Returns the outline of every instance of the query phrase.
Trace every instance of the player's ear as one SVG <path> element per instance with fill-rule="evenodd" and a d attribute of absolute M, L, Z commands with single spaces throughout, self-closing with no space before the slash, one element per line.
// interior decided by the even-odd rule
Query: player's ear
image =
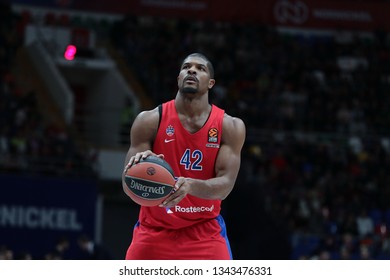
<path fill-rule="evenodd" d="M 215 82 L 215 79 L 210 79 L 209 82 L 208 89 L 210 89 L 214 86 Z"/>

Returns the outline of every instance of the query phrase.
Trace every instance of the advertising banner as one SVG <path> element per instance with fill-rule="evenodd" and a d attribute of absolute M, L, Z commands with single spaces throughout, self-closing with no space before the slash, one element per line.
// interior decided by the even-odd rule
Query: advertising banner
<path fill-rule="evenodd" d="M 1 186 L 0 205 L 0 243 L 16 253 L 27 252 L 37 259 L 43 259 L 46 254 L 53 251 L 58 240 L 63 237 L 68 239 L 70 243 L 69 257 L 77 258 L 79 251 L 77 238 L 84 234 L 93 239 L 95 234 L 95 219 L 97 195 L 96 182 L 90 180 L 59 178 L 46 178 L 31 176 L 0 175 Z"/>
<path fill-rule="evenodd" d="M 14 4 L 28 5 L 69 10 L 79 10 L 91 12 L 138 15 L 148 15 L 192 19 L 249 22 L 256 22 L 273 25 L 290 27 L 311 28 L 372 30 L 380 28 L 390 31 L 390 18 L 388 14 L 390 10 L 390 3 L 383 1 L 361 1 L 341 0 L 337 1 L 315 0 L 245 0 L 241 1 L 229 0 L 138 0 L 130 1 L 112 0 L 108 1 L 100 0 L 86 0 L 82 1 L 66 0 L 41 0 L 37 1 L 27 0 L 13 0 Z"/>
<path fill-rule="evenodd" d="M 109 1 L 99 0 L 87 0 L 83 1 L 65 0 L 61 1 L 47 0 L 34 1 L 30 0 L 15 0 L 11 3 L 26 5 L 34 4 L 43 7 L 81 10 L 85 11 L 106 13 L 163 16 L 182 18 L 192 18 L 208 20 L 248 21 L 292 27 L 354 29 L 370 30 L 380 28 L 390 30 L 390 19 L 388 15 L 390 8 L 390 3 L 383 1 L 358 1 L 342 0 L 338 1 L 312 0 L 265 0 L 261 1 L 251 0 L 236 1 L 232 0 L 141 0 L 129 1 L 113 0 Z"/>
<path fill-rule="evenodd" d="M 357 1 L 321 1 L 299 0 L 274 0 L 270 7 L 271 9 L 268 13 L 271 18 L 267 21 L 274 25 L 290 27 L 332 29 L 366 30 L 366 31 L 378 29 L 380 28 L 390 30 L 390 20 L 388 16 L 390 9 L 390 3 L 381 2 Z"/>

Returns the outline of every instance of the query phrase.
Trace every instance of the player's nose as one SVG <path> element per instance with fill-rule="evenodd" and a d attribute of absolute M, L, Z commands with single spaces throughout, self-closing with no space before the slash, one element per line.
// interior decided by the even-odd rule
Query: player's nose
<path fill-rule="evenodd" d="M 195 73 L 196 75 L 196 70 L 195 66 L 191 66 L 193 67 L 188 68 L 188 74 L 194 75 Z"/>

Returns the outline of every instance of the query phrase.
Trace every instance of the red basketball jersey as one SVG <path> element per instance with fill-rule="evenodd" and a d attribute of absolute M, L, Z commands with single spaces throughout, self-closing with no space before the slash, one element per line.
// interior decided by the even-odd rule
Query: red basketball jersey
<path fill-rule="evenodd" d="M 220 146 L 222 133 L 222 124 L 225 111 L 213 105 L 209 118 L 201 129 L 194 133 L 190 133 L 183 127 L 176 110 L 174 100 L 166 103 L 162 104 L 162 113 L 160 117 L 160 122 L 157 134 L 153 146 L 153 151 L 157 154 L 164 153 L 164 158 L 172 167 L 176 177 L 182 176 L 198 179 L 209 179 L 215 177 L 215 163 Z M 186 227 L 203 221 L 216 218 L 220 213 L 221 200 L 212 200 L 202 199 L 188 194 L 177 206 L 168 209 L 160 207 L 141 207 L 139 219 L 140 223 L 156 227 L 161 227 L 175 229 Z"/>

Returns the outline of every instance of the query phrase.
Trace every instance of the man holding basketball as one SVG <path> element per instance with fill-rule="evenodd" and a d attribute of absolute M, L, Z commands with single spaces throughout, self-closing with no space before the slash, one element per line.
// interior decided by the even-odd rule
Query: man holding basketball
<path fill-rule="evenodd" d="M 223 218 L 220 214 L 222 200 L 226 198 L 233 189 L 240 168 L 241 152 L 245 139 L 246 128 L 242 120 L 228 115 L 221 109 L 209 103 L 209 90 L 215 85 L 213 65 L 203 54 L 193 53 L 184 59 L 177 79 L 178 91 L 174 99 L 159 106 L 152 110 L 141 112 L 136 118 L 131 128 L 130 139 L 131 145 L 127 154 L 125 164 L 125 171 L 133 164 L 151 155 L 162 157 L 170 164 L 177 179 L 174 192 L 160 206 L 150 207 L 141 206 L 138 222 L 134 228 L 133 239 L 126 253 L 126 259 L 181 259 L 185 260 L 196 259 L 233 259 Z M 122 181 L 123 188 L 127 188 L 123 179 Z"/>

